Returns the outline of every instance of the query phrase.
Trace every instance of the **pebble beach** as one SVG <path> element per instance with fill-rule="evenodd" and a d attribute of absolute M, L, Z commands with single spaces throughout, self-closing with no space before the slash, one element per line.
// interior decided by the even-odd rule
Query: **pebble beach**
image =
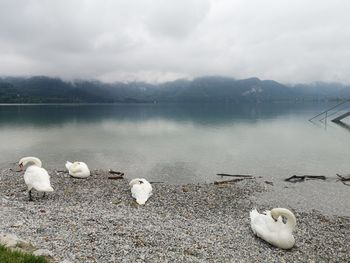
<path fill-rule="evenodd" d="M 253 235 L 250 226 L 249 211 L 256 207 L 260 210 L 270 209 L 277 206 L 272 197 L 264 202 L 256 203 L 259 197 L 269 192 L 274 186 L 265 184 L 260 180 L 243 180 L 237 183 L 216 185 L 211 183 L 204 184 L 171 185 L 164 183 L 154 183 L 152 196 L 144 206 L 137 205 L 131 197 L 127 179 L 115 180 L 107 179 L 110 175 L 107 170 L 94 170 L 88 179 L 76 179 L 71 177 L 64 171 L 50 170 L 51 182 L 55 191 L 42 198 L 37 192 L 33 194 L 34 201 L 29 203 L 26 186 L 23 180 L 23 174 L 8 168 L 0 170 L 0 233 L 10 233 L 30 242 L 35 246 L 52 252 L 52 262 L 275 262 L 350 262 L 350 215 L 325 214 L 321 211 L 305 209 L 295 206 L 287 206 L 297 217 L 297 226 L 294 234 L 297 244 L 290 250 L 283 250 L 274 247 Z"/>

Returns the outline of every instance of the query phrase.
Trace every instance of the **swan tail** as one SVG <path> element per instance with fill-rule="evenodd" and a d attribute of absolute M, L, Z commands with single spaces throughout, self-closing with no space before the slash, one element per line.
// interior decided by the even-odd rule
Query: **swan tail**
<path fill-rule="evenodd" d="M 34 187 L 37 191 L 42 192 L 53 192 L 54 190 L 51 186 L 47 186 L 41 185 L 42 186 L 38 186 Z"/>
<path fill-rule="evenodd" d="M 53 192 L 54 190 L 51 186 L 47 188 L 46 192 Z"/>
<path fill-rule="evenodd" d="M 259 214 L 259 212 L 255 209 L 254 209 L 250 211 L 250 219 L 253 220 L 255 219 L 253 218 L 256 218 Z"/>
<path fill-rule="evenodd" d="M 256 229 L 255 220 L 260 214 L 259 213 L 256 209 L 254 209 L 250 211 L 251 228 L 254 234 L 256 235 L 257 233 Z"/>
<path fill-rule="evenodd" d="M 144 205 L 146 203 L 147 199 L 146 200 L 144 199 L 136 199 L 136 202 L 140 205 Z"/>
<path fill-rule="evenodd" d="M 148 200 L 150 196 L 151 195 L 141 195 L 143 196 L 139 196 L 135 198 L 137 203 L 140 205 L 144 205 Z"/>
<path fill-rule="evenodd" d="M 65 167 L 69 170 L 72 164 L 71 162 L 67 161 L 65 165 Z"/>

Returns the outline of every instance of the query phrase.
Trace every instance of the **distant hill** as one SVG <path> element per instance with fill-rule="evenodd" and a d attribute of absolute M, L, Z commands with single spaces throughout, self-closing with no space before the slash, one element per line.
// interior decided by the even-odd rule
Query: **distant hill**
<path fill-rule="evenodd" d="M 253 78 L 238 80 L 233 78 L 212 76 L 210 77 L 201 77 L 190 80 L 181 79 L 169 82 L 158 84 L 151 84 L 143 82 L 134 82 L 126 83 L 118 82 L 111 84 L 104 83 L 97 81 L 76 81 L 68 82 L 57 78 L 53 78 L 37 76 L 38 77 L 24 78 L 10 77 L 0 78 L 0 103 L 107 103 L 172 102 L 250 102 L 279 101 L 304 100 L 322 100 L 350 98 L 350 86 L 334 83 L 324 83 L 300 84 L 292 86 L 284 85 L 272 80 L 261 80 L 257 78 Z"/>

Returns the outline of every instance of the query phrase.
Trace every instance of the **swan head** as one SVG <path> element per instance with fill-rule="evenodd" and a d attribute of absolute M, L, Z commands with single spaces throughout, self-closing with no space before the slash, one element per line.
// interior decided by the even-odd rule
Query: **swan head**
<path fill-rule="evenodd" d="M 273 220 L 277 222 L 278 218 L 280 215 L 278 210 L 276 209 L 272 209 L 271 212 L 271 216 L 273 219 Z"/>
<path fill-rule="evenodd" d="M 296 219 L 294 214 L 289 210 L 285 208 L 275 208 L 271 210 L 271 217 L 276 221 L 278 221 L 278 219 L 280 216 L 284 216 L 287 220 L 287 221 L 286 225 L 291 229 L 293 230 L 295 228 L 296 224 Z"/>
<path fill-rule="evenodd" d="M 132 188 L 133 185 L 137 185 L 137 184 L 139 185 L 144 184 L 146 180 L 142 178 L 140 179 L 141 178 L 137 178 L 132 180 L 131 180 L 129 184 Z"/>
<path fill-rule="evenodd" d="M 31 163 L 33 165 L 40 167 L 42 167 L 42 163 L 40 159 L 35 157 L 24 157 L 22 158 L 21 158 L 18 164 L 21 171 L 25 168 L 24 167 Z"/>

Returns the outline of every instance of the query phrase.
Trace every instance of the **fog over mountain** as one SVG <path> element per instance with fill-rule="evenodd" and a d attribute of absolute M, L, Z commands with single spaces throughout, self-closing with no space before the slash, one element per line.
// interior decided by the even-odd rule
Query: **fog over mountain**
<path fill-rule="evenodd" d="M 200 77 L 192 80 L 180 79 L 173 81 L 156 84 L 152 84 L 144 82 L 127 82 L 105 83 L 98 81 L 92 81 L 82 80 L 69 82 L 56 78 L 38 76 L 29 78 L 17 77 L 0 78 L 0 103 L 91 103 L 95 102 L 110 103 L 122 102 L 123 103 L 136 103 L 145 102 L 149 103 L 162 102 L 220 102 L 230 103 L 253 102 L 294 101 L 328 100 L 343 99 L 350 98 L 350 86 L 337 83 L 325 83 L 321 82 L 309 84 L 300 84 L 292 86 L 284 85 L 272 80 L 261 80 L 257 78 L 240 79 L 240 80 L 228 77 L 214 76 Z"/>

